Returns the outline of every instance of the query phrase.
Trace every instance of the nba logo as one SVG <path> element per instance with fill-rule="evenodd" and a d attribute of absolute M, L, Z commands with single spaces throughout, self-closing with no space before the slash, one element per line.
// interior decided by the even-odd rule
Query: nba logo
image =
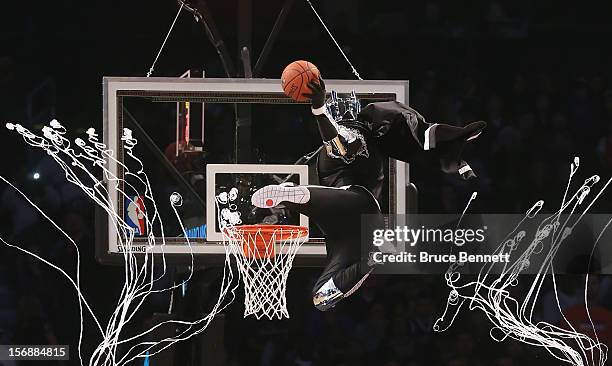
<path fill-rule="evenodd" d="M 142 196 L 130 196 L 126 198 L 125 205 L 125 221 L 130 227 L 135 229 L 135 234 L 141 236 L 146 235 L 145 222 L 145 208 L 144 201 Z"/>

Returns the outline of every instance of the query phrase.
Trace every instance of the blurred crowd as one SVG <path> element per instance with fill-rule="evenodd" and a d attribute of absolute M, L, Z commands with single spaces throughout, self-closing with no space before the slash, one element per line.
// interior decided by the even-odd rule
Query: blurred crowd
<path fill-rule="evenodd" d="M 382 2 L 341 2 L 323 7 L 335 35 L 363 76 L 370 79 L 410 79 L 410 104 L 430 121 L 461 125 L 480 119 L 489 123 L 486 132 L 464 152 L 480 179 L 470 184 L 423 167 L 411 168 L 411 178 L 419 190 L 419 212 L 461 212 L 472 190 L 479 191 L 478 209 L 484 212 L 522 213 L 542 198 L 549 212 L 558 209 L 568 181 L 571 161 L 580 156 L 579 182 L 597 173 L 606 181 L 612 171 L 612 76 L 609 69 L 610 54 L 603 51 L 597 35 L 612 32 L 610 25 L 604 25 L 596 9 L 566 12 L 558 2 L 498 1 L 476 2 L 467 8 L 452 1 Z M 464 310 L 446 333 L 434 333 L 432 326 L 445 307 L 448 291 L 441 276 L 377 276 L 368 281 L 362 289 L 328 313 L 317 312 L 310 304 L 310 289 L 319 269 L 295 269 L 290 281 L 288 299 L 292 318 L 285 321 L 244 321 L 239 300 L 227 313 L 225 341 L 227 365 L 363 366 L 368 365 L 397 366 L 438 365 L 443 366 L 559 364 L 547 351 L 509 339 L 497 343 L 490 338 L 490 322 L 481 312 Z M 122 280 L 121 269 L 99 265 L 94 258 L 94 217 L 92 204 L 60 174 L 51 159 L 15 143 L 15 137 L 1 136 L 5 157 L 24 156 L 3 161 L 3 172 L 45 212 L 35 211 L 14 189 L 4 184 L 0 185 L 0 237 L 74 274 L 77 249 L 81 255 L 82 282 L 86 297 L 107 317 Z M 72 286 L 60 272 L 4 243 L 0 247 L 0 344 L 71 344 L 75 351 L 78 338 L 78 307 Z M 95 73 L 83 78 L 73 66 L 57 72 L 31 70 L 26 79 L 48 74 L 55 81 L 58 113 L 76 128 L 91 125 L 91 115 L 100 120 L 99 84 L 101 73 L 131 75 L 132 67 L 104 68 L 117 58 L 101 58 L 97 67 L 91 49 L 81 50 Z M 350 78 L 350 71 L 313 18 L 286 25 L 289 36 L 281 36 L 266 72 L 273 78 L 287 61 L 296 57 L 292 52 L 296 38 L 310 47 L 312 58 L 328 78 Z M 558 277 L 558 302 L 548 280 L 533 318 L 564 326 L 562 313 L 573 325 L 589 334 L 584 307 L 584 276 L 576 274 Z M 587 295 L 600 342 L 612 341 L 612 280 L 608 275 L 591 275 Z M 22 71 L 45 60 L 41 54 L 34 58 L 37 41 L 30 40 L 31 46 L 13 54 L 0 55 L 0 98 L 8 100 L 10 87 L 20 84 Z M 145 324 L 150 313 L 163 310 L 165 300 L 155 299 L 139 324 Z M 513 295 L 524 297 L 532 278 L 522 276 Z M 593 210 L 609 213 L 612 200 L 603 196 Z M 81 108 L 72 108 L 81 89 L 92 88 Z M 220 71 L 215 54 L 208 54 L 208 66 L 213 76 Z M 28 113 L 2 111 L 1 118 L 24 118 Z M 71 244 L 43 215 L 53 219 L 75 243 Z M 159 39 L 142 39 L 150 51 Z M 184 68 L 184 62 L 176 60 L 166 67 Z M 86 336 L 94 340 L 91 324 L 86 323 Z M 52 60 L 49 65 L 74 62 L 78 61 Z M 41 29 L 28 32 L 33 38 Z M 309 25 L 300 32 L 295 27 Z"/>
<path fill-rule="evenodd" d="M 410 366 L 433 365 L 447 366 L 482 365 L 506 366 L 517 365 L 556 365 L 560 364 L 544 348 L 528 345 L 509 338 L 501 342 L 492 341 L 490 334 L 491 322 L 480 310 L 469 311 L 466 304 L 448 330 L 438 333 L 433 330 L 433 324 L 442 315 L 449 292 L 438 276 L 376 276 L 349 300 L 343 302 L 333 311 L 322 313 L 311 308 L 296 295 L 292 301 L 303 305 L 291 311 L 292 318 L 285 322 L 243 322 L 239 332 L 226 334 L 228 347 L 229 365 L 351 365 Z M 544 321 L 563 327 L 563 315 L 578 330 L 594 337 L 586 316 L 584 305 L 584 276 L 557 276 L 558 295 L 561 309 L 557 306 L 551 282 L 543 286 L 541 298 L 533 313 L 532 322 Z M 612 338 L 612 323 L 610 277 L 593 275 L 589 279 L 589 307 L 600 341 L 607 345 Z M 511 295 L 518 299 L 525 298 L 534 276 L 522 276 L 517 286 L 511 289 Z"/>

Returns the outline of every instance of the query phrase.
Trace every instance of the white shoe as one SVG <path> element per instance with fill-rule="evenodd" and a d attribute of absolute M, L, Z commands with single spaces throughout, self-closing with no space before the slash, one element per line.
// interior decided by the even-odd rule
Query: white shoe
<path fill-rule="evenodd" d="M 303 204 L 308 202 L 310 198 L 310 192 L 306 187 L 302 186 L 274 185 L 268 185 L 256 191 L 251 197 L 251 201 L 254 206 L 261 208 L 269 208 L 274 207 L 283 202 L 290 202 L 298 204 Z"/>

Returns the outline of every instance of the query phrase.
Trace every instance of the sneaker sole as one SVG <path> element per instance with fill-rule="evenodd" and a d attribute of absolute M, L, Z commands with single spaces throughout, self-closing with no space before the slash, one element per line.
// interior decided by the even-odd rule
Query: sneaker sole
<path fill-rule="evenodd" d="M 269 208 L 274 207 L 283 202 L 290 202 L 298 204 L 303 204 L 308 202 L 310 198 L 310 192 L 306 187 L 300 186 L 293 186 L 269 185 L 260 189 L 253 194 L 251 198 L 251 203 L 258 208 Z"/>

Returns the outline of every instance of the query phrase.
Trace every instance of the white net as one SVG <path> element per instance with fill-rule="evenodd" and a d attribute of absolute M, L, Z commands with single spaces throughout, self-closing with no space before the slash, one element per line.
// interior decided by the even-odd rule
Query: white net
<path fill-rule="evenodd" d="M 281 319 L 289 317 L 286 300 L 286 289 L 287 279 L 297 252 L 308 236 L 308 229 L 304 227 L 287 225 L 242 225 L 238 226 L 227 226 L 223 231 L 224 244 L 227 251 L 235 257 L 244 283 L 245 295 L 244 303 L 245 307 L 244 316 L 254 315 L 258 319 L 264 317 Z"/>

